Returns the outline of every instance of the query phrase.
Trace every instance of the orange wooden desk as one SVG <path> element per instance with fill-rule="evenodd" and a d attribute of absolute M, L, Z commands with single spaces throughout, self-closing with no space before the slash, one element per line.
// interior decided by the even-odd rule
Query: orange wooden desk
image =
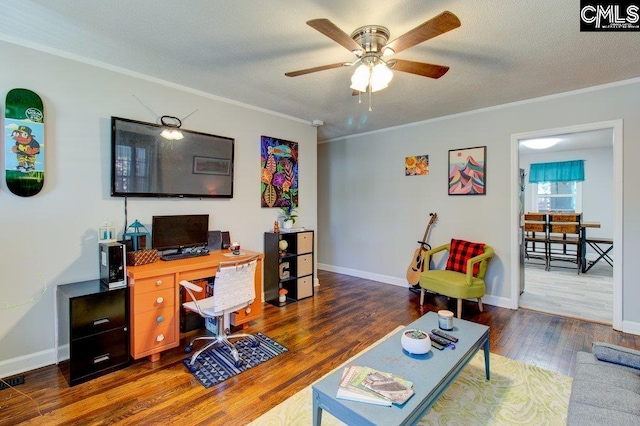
<path fill-rule="evenodd" d="M 263 254 L 243 249 L 240 256 L 231 255 L 228 250 L 211 251 L 208 256 L 169 261 L 159 260 L 150 264 L 127 267 L 127 273 L 129 290 L 130 328 L 130 347 L 131 355 L 135 360 L 147 356 L 153 362 L 160 360 L 161 352 L 178 346 L 180 339 L 180 284 L 181 280 L 196 280 L 215 276 L 218 266 L 221 262 L 239 260 L 257 254 L 259 255 L 255 278 L 256 299 L 250 307 L 249 312 L 239 311 L 231 314 L 231 325 L 236 326 L 244 324 L 261 316 L 262 308 L 262 264 Z"/>

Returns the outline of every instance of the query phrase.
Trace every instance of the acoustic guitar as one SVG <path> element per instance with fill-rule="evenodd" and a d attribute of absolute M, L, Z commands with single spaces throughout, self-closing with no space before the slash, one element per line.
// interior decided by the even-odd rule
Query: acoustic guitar
<path fill-rule="evenodd" d="M 419 281 L 420 275 L 424 268 L 424 252 L 432 248 L 427 242 L 429 232 L 432 225 L 437 219 L 437 213 L 430 213 L 431 218 L 426 228 L 422 241 L 417 241 L 420 245 L 414 253 L 412 261 L 407 271 L 406 276 L 408 283 L 414 287 L 418 285 Z"/>

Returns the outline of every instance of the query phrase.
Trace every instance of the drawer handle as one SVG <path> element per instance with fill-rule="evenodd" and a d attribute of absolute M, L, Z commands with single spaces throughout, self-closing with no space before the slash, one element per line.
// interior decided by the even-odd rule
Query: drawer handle
<path fill-rule="evenodd" d="M 101 362 L 108 361 L 110 358 L 110 354 L 104 354 L 106 355 L 99 356 L 94 358 L 94 364 L 97 364 Z"/>
<path fill-rule="evenodd" d="M 162 280 L 158 280 L 156 283 L 157 286 L 159 286 L 163 284 L 163 281 Z"/>
<path fill-rule="evenodd" d="M 157 322 L 160 323 L 164 321 L 164 318 L 162 316 L 158 316 L 160 317 L 157 317 Z"/>
<path fill-rule="evenodd" d="M 163 297 L 158 297 L 156 301 L 159 304 L 163 303 L 164 300 Z"/>
<path fill-rule="evenodd" d="M 161 334 L 162 335 L 158 335 L 156 339 L 157 342 L 162 342 L 165 338 L 165 336 Z"/>
<path fill-rule="evenodd" d="M 249 306 L 248 305 L 245 309 L 245 313 L 248 314 L 250 314 L 251 310 L 251 307 Z"/>
<path fill-rule="evenodd" d="M 111 322 L 110 321 L 108 317 L 103 318 L 99 319 L 93 321 L 93 325 L 96 326 L 101 325 L 107 323 Z"/>

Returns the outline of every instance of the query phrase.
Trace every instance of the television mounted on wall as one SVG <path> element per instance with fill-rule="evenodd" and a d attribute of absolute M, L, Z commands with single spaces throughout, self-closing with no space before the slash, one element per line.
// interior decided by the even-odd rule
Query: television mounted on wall
<path fill-rule="evenodd" d="M 167 128 L 161 125 L 116 117 L 111 117 L 111 195 L 123 197 L 160 197 L 233 198 L 234 156 L 234 139 L 180 128 L 183 138 L 178 140 L 167 139 L 160 134 Z"/>

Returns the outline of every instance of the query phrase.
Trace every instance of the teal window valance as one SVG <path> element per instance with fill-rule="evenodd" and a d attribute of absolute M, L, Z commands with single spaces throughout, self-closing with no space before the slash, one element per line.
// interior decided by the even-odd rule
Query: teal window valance
<path fill-rule="evenodd" d="M 530 165 L 529 183 L 552 182 L 584 181 L 584 160 L 576 160 L 572 161 L 543 163 L 535 163 Z"/>

